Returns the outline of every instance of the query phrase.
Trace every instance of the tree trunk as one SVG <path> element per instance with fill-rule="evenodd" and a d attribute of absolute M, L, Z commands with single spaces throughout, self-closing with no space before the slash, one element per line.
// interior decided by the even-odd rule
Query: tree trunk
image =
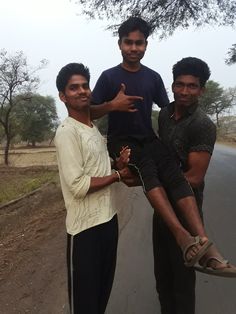
<path fill-rule="evenodd" d="M 8 165 L 9 163 L 8 157 L 9 155 L 10 139 L 9 135 L 7 135 L 5 150 L 4 155 L 4 159 L 5 165 Z"/>

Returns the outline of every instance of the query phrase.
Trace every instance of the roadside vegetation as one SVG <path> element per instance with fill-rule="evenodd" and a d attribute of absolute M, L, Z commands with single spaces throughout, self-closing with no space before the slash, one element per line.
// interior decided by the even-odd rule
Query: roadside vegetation
<path fill-rule="evenodd" d="M 26 167 L 20 168 L 8 167 L 0 166 L 0 206 L 10 201 L 18 198 L 39 188 L 43 185 L 50 182 L 54 183 L 58 183 L 59 180 L 57 168 L 55 167 L 30 167 L 24 168 Z"/>
<path fill-rule="evenodd" d="M 4 49 L 0 49 L 0 142 L 4 142 L 4 162 L 7 166 L 10 147 L 13 142 L 25 141 L 33 146 L 46 140 L 53 138 L 56 129 L 59 122 L 56 110 L 56 106 L 54 98 L 50 96 L 42 96 L 36 92 L 40 84 L 40 80 L 37 72 L 46 67 L 47 63 L 45 59 L 41 60 L 40 66 L 32 68 L 28 63 L 27 58 L 22 51 L 11 54 Z"/>

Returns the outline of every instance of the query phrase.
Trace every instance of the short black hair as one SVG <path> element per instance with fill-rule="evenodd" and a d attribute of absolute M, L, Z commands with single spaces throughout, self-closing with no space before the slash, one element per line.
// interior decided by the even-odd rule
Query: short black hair
<path fill-rule="evenodd" d="M 64 92 L 65 90 L 65 88 L 68 82 L 73 75 L 80 75 L 85 77 L 89 84 L 90 78 L 90 73 L 88 68 L 81 63 L 70 63 L 62 67 L 57 76 L 56 81 L 56 86 L 59 92 Z"/>
<path fill-rule="evenodd" d="M 147 40 L 147 39 L 150 34 L 152 30 L 151 26 L 144 20 L 140 17 L 139 17 L 133 16 L 135 17 L 131 17 L 122 23 L 118 29 L 118 33 L 120 41 L 123 38 L 121 37 L 127 36 L 130 32 L 137 31 L 137 30 L 144 34 L 145 39 Z"/>
<path fill-rule="evenodd" d="M 206 62 L 202 60 L 195 57 L 186 57 L 179 61 L 173 66 L 172 70 L 173 76 L 173 80 L 175 81 L 178 76 L 183 75 L 191 75 L 199 78 L 201 88 L 202 87 L 204 87 L 206 82 L 209 78 L 211 73 L 209 67 Z"/>

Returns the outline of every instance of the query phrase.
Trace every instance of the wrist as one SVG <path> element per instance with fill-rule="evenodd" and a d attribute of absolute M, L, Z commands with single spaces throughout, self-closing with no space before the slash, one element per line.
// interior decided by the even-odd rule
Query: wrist
<path fill-rule="evenodd" d="M 115 181 L 120 182 L 122 180 L 120 172 L 118 170 L 114 170 L 116 171 L 114 172 L 117 178 L 117 180 Z"/>
<path fill-rule="evenodd" d="M 106 105 L 108 112 L 116 111 L 115 110 L 115 106 L 112 100 L 111 101 L 107 101 L 106 104 Z"/>

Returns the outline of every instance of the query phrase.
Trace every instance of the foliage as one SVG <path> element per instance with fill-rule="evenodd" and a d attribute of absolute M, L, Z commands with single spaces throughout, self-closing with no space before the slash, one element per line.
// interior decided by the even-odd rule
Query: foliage
<path fill-rule="evenodd" d="M 222 95 L 224 90 L 223 87 L 221 87 L 219 83 L 215 82 L 216 81 L 209 80 L 206 84 L 206 88 L 205 92 L 201 98 L 200 99 L 200 105 L 201 107 L 206 113 L 210 115 L 214 114 L 214 110 L 213 105 L 214 104 L 217 102 L 218 102 Z"/>
<path fill-rule="evenodd" d="M 101 19 L 106 18 L 116 21 L 126 20 L 130 16 L 142 16 L 145 20 L 149 22 L 153 30 L 154 31 L 159 33 L 160 37 L 164 37 L 173 34 L 174 31 L 179 28 L 187 28 L 191 26 L 214 25 L 219 26 L 223 25 L 234 26 L 236 19 L 236 0 L 211 0 L 207 1 L 203 0 L 194 0 L 192 1 L 182 0 L 102 0 L 76 0 L 75 2 L 80 5 L 83 14 L 87 15 L 90 18 L 95 18 L 97 17 Z M 228 64 L 236 63 L 236 51 L 231 49 L 228 54 L 233 53 L 233 58 L 229 58 Z M 107 27 L 113 29 L 117 29 L 118 24 Z"/>
<path fill-rule="evenodd" d="M 219 119 L 221 115 L 231 110 L 234 105 L 236 105 L 236 87 L 234 88 L 223 89 L 220 85 L 219 83 L 209 80 L 206 85 L 206 90 L 200 100 L 200 105 L 203 110 L 210 115 L 214 115 L 216 119 L 216 123 L 219 128 L 220 126 L 220 119 Z"/>
<path fill-rule="evenodd" d="M 221 117 L 220 120 L 220 129 L 218 129 L 217 136 L 218 140 L 220 138 L 227 141 L 232 141 L 236 142 L 236 116 L 232 115 Z"/>
<path fill-rule="evenodd" d="M 32 94 L 29 100 L 24 100 L 24 95 L 18 95 L 22 99 L 17 102 L 16 111 L 16 115 L 19 121 L 18 128 L 19 135 L 20 135 L 22 140 L 32 144 L 32 146 L 35 146 L 36 142 L 41 142 L 44 140 L 52 138 L 58 125 L 58 119 L 55 102 L 54 98 L 47 96 L 42 96 L 38 94 Z"/>
<path fill-rule="evenodd" d="M 0 123 L 3 128 L 6 140 L 5 151 L 5 164 L 8 164 L 8 154 L 11 141 L 15 135 L 17 123 L 15 114 L 14 109 L 16 105 L 19 100 L 19 95 L 23 95 L 24 99 L 30 99 L 32 91 L 35 91 L 38 86 L 39 82 L 38 76 L 36 76 L 36 72 L 46 66 L 46 60 L 42 60 L 37 68 L 31 69 L 28 64 L 27 60 L 22 51 L 17 52 L 13 55 L 10 54 L 4 49 L 0 51 Z"/>
<path fill-rule="evenodd" d="M 231 65 L 235 63 L 236 63 L 236 44 L 233 44 L 231 48 L 229 49 L 228 54 L 228 58 L 226 60 L 226 64 Z"/>
<path fill-rule="evenodd" d="M 77 0 L 76 3 L 80 4 L 82 9 L 82 13 L 91 18 L 105 18 L 119 20 L 124 20 L 130 16 L 141 16 L 148 21 L 154 30 L 161 31 L 163 35 L 170 35 L 179 27 L 186 28 L 191 25 L 200 26 L 204 24 L 227 25 L 235 25 L 236 5 L 235 0 L 212 0 L 208 1 L 202 0 L 185 1 L 179 0 L 128 0 Z"/>

